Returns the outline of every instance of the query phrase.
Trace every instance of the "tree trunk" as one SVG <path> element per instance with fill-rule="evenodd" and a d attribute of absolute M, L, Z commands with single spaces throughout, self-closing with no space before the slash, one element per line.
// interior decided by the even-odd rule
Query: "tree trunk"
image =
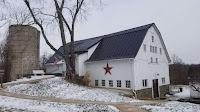
<path fill-rule="evenodd" d="M 71 35 L 70 49 L 71 60 L 69 61 L 71 61 L 71 65 L 73 74 L 75 74 L 75 58 L 74 45 L 74 34 Z"/>
<path fill-rule="evenodd" d="M 57 1 L 55 0 L 54 0 L 58 16 L 59 25 L 61 37 L 62 42 L 63 46 L 64 54 L 64 58 L 66 66 L 66 75 L 68 75 L 72 76 L 73 75 L 72 68 L 70 65 L 69 54 L 69 52 L 65 37 L 65 31 L 63 23 L 62 12 L 62 8 L 60 8 Z"/>

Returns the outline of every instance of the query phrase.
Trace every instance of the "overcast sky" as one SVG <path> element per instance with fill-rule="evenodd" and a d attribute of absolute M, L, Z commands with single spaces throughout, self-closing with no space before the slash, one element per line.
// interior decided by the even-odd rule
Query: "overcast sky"
<path fill-rule="evenodd" d="M 91 12 L 86 21 L 78 23 L 76 31 L 76 36 L 75 40 L 79 40 L 107 34 L 119 31 L 124 30 L 151 23 L 155 23 L 159 29 L 161 33 L 167 48 L 170 55 L 175 54 L 182 58 L 184 62 L 189 63 L 200 63 L 200 49 L 199 51 L 200 46 L 199 41 L 200 43 L 200 27 L 199 29 L 200 23 L 200 0 L 106 0 L 105 4 L 102 10 L 95 10 Z M 50 40 L 58 49 L 61 44 L 60 38 L 57 38 L 57 30 L 53 29 L 49 33 Z M 41 56 L 45 52 L 49 53 L 53 53 L 45 43 L 43 39 L 41 39 Z"/>

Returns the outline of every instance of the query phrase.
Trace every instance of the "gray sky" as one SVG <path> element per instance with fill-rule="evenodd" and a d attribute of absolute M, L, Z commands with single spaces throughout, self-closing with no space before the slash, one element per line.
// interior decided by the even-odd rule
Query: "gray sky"
<path fill-rule="evenodd" d="M 199 29 L 200 23 L 200 0 L 106 0 L 105 5 L 102 10 L 95 10 L 91 12 L 86 21 L 78 23 L 76 31 L 76 36 L 75 40 L 79 40 L 107 34 L 119 31 L 124 30 L 138 26 L 151 23 L 155 23 L 159 29 L 162 35 L 167 48 L 170 55 L 173 54 L 177 54 L 181 58 L 182 58 L 184 62 L 189 63 L 200 63 L 200 50 L 197 49 L 200 48 L 200 33 Z M 61 44 L 60 38 L 57 38 L 57 30 L 52 29 L 49 33 L 50 40 L 58 49 Z M 49 53 L 53 53 L 45 43 L 43 39 L 41 39 L 41 55 L 45 52 Z"/>

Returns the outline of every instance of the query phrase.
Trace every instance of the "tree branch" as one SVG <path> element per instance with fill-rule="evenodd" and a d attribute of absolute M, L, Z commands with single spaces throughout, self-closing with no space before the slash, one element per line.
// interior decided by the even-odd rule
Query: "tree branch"
<path fill-rule="evenodd" d="M 194 89 L 194 91 L 200 92 L 200 88 L 195 86 L 196 85 L 191 84 L 193 85 L 189 85 Z"/>
<path fill-rule="evenodd" d="M 65 0 L 62 0 L 61 7 L 60 5 L 60 9 L 62 12 L 65 2 Z"/>
<path fill-rule="evenodd" d="M 84 0 L 78 1 L 80 0 L 77 0 L 77 6 L 74 16 L 72 20 L 72 31 L 74 31 L 75 22 L 78 14 L 83 4 Z"/>
<path fill-rule="evenodd" d="M 59 55 L 62 57 L 64 57 L 62 53 L 55 48 L 48 40 L 46 35 L 44 31 L 44 29 L 42 25 L 36 18 L 31 8 L 30 4 L 28 0 L 24 0 L 24 1 L 28 8 L 30 12 L 32 17 L 33 17 L 34 22 L 40 27 L 41 31 L 46 43 L 50 46 L 49 47 Z"/>
<path fill-rule="evenodd" d="M 61 15 L 63 20 L 71 36 L 71 33 L 72 31 L 68 23 L 62 13 Z"/>
<path fill-rule="evenodd" d="M 57 0 L 54 0 L 56 9 L 58 15 L 59 25 L 61 35 L 61 39 L 63 44 L 64 54 L 64 56 L 66 67 L 68 74 L 72 74 L 71 75 L 73 74 L 72 69 L 72 68 L 69 63 L 70 63 L 69 56 L 69 54 L 66 41 L 65 37 L 65 33 L 63 23 L 62 10 L 59 6 Z"/>
<path fill-rule="evenodd" d="M 56 13 L 55 15 L 44 13 L 41 11 L 40 10 L 40 14 L 47 16 L 48 16 L 52 17 L 57 18 Z"/>

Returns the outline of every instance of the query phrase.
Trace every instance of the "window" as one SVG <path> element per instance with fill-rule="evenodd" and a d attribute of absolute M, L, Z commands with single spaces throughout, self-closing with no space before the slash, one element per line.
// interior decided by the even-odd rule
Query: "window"
<path fill-rule="evenodd" d="M 143 47 L 144 47 L 144 51 L 146 51 L 146 44 L 144 44 Z"/>
<path fill-rule="evenodd" d="M 113 80 L 109 80 L 109 87 L 113 87 Z"/>
<path fill-rule="evenodd" d="M 150 46 L 150 52 L 153 52 L 153 46 Z"/>
<path fill-rule="evenodd" d="M 162 54 L 162 48 L 160 48 L 160 54 Z"/>
<path fill-rule="evenodd" d="M 158 51 L 158 48 L 155 46 L 150 46 L 150 52 L 155 53 L 159 52 Z M 161 50 L 160 51 L 161 53 Z"/>
<path fill-rule="evenodd" d="M 126 88 L 130 88 L 131 87 L 131 83 L 130 80 L 127 80 L 126 83 Z"/>
<path fill-rule="evenodd" d="M 95 80 L 95 86 L 98 86 L 98 80 Z"/>
<path fill-rule="evenodd" d="M 154 36 L 152 36 L 152 42 L 154 42 Z"/>
<path fill-rule="evenodd" d="M 154 50 L 155 50 L 154 53 L 157 53 L 157 47 L 155 47 Z"/>
<path fill-rule="evenodd" d="M 143 79 L 145 80 L 142 80 L 143 87 L 147 87 L 147 79 Z"/>
<path fill-rule="evenodd" d="M 153 58 L 151 56 L 151 63 L 153 63 Z"/>
<path fill-rule="evenodd" d="M 117 87 L 121 87 L 121 80 L 117 80 Z"/>
<path fill-rule="evenodd" d="M 102 80 L 102 86 L 105 86 L 105 80 Z"/>
<path fill-rule="evenodd" d="M 156 58 L 156 63 L 158 63 L 158 58 Z"/>
<path fill-rule="evenodd" d="M 152 53 L 154 53 L 154 46 L 152 46 Z"/>
<path fill-rule="evenodd" d="M 162 84 L 165 84 L 165 78 L 163 76 L 162 80 Z"/>

